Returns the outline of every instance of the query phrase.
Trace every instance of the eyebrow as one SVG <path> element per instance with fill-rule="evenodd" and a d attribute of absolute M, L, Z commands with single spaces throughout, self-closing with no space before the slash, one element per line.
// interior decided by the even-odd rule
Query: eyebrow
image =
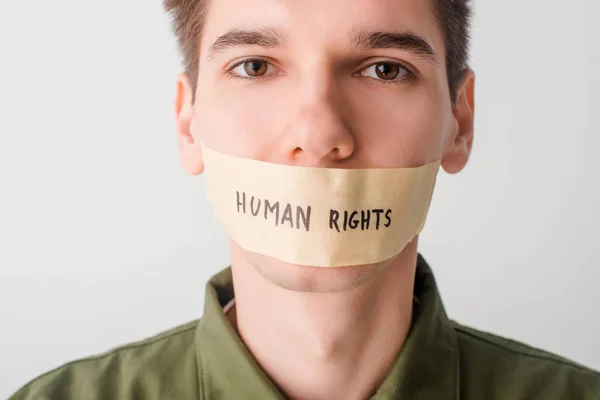
<path fill-rule="evenodd" d="M 350 35 L 350 40 L 356 47 L 366 49 L 395 49 L 404 50 L 412 53 L 421 58 L 422 58 L 435 65 L 439 65 L 438 55 L 430 44 L 423 38 L 415 34 L 408 32 L 385 32 L 377 31 L 373 32 L 363 31 L 358 31 Z"/>
<path fill-rule="evenodd" d="M 241 46 L 250 46 L 254 45 L 266 48 L 274 48 L 281 47 L 284 42 L 284 36 L 280 30 L 270 27 L 253 30 L 247 30 L 233 29 L 218 37 L 209 48 L 206 57 L 209 61 L 219 54 L 231 48 Z"/>
<path fill-rule="evenodd" d="M 425 60 L 435 65 L 439 65 L 438 55 L 433 48 L 425 39 L 411 32 L 399 32 L 393 31 L 389 32 L 375 31 L 356 31 L 350 35 L 350 41 L 355 47 L 363 49 L 396 49 L 408 51 Z M 206 58 L 211 61 L 218 55 L 234 47 L 249 46 L 259 46 L 265 48 L 278 48 L 283 46 L 285 40 L 282 31 L 276 28 L 269 27 L 252 30 L 232 29 L 217 38 L 209 47 Z"/>

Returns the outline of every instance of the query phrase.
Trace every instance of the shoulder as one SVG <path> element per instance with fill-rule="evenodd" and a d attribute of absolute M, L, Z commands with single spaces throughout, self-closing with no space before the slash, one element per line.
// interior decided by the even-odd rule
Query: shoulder
<path fill-rule="evenodd" d="M 198 320 L 196 320 L 160 333 L 146 339 L 116 347 L 104 353 L 73 361 L 45 373 L 32 380 L 15 393 L 9 400 L 96 400 L 105 399 L 118 400 L 125 399 L 196 398 L 183 391 L 197 391 L 197 376 L 194 337 Z"/>
<path fill-rule="evenodd" d="M 562 399 L 600 400 L 600 373 L 558 355 L 515 341 L 452 322 L 457 339 L 460 363 L 461 387 L 465 392 L 465 398 L 481 398 L 481 388 L 490 392 L 484 398 L 501 400 L 508 399 L 514 400 L 536 398 L 551 400 Z"/>

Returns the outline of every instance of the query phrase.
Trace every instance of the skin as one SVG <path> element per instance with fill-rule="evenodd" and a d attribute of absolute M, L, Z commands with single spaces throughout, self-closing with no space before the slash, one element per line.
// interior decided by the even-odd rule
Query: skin
<path fill-rule="evenodd" d="M 441 158 L 443 170 L 452 175 L 465 168 L 473 142 L 474 74 L 468 69 L 453 103 L 450 98 L 447 81 L 443 35 L 433 12 L 433 4 L 419 0 L 353 0 L 351 7 L 346 0 L 257 0 L 253 1 L 221 0 L 211 3 L 201 41 L 200 63 L 194 101 L 192 84 L 184 73 L 178 77 L 175 107 L 179 145 L 183 166 L 190 174 L 199 175 L 204 169 L 200 141 L 222 153 L 280 164 L 342 168 L 413 167 Z M 320 268 L 288 264 L 269 257 L 247 252 L 231 241 L 231 256 L 236 305 L 233 321 L 240 336 L 257 361 L 288 399 L 365 399 L 375 392 L 397 357 L 410 329 L 418 236 L 396 257 L 384 263 L 354 267 Z M 437 54 L 437 64 L 407 49 L 358 49 L 349 38 L 354 31 L 409 31 L 425 40 Z M 277 29 L 285 39 L 276 49 L 253 45 L 229 47 L 209 57 L 209 49 L 218 37 L 233 29 Z M 393 68 L 382 80 L 375 69 Z M 414 73 L 414 79 L 407 79 L 403 68 L 394 69 L 397 64 Z M 254 64 L 236 64 L 248 58 L 265 60 Z M 250 76 L 248 81 L 234 76 Z M 247 75 L 258 71 L 259 77 Z"/>

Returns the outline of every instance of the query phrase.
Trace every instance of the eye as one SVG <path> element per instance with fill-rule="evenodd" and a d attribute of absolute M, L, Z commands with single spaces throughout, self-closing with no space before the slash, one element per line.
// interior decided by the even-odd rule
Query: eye
<path fill-rule="evenodd" d="M 399 81 L 410 77 L 411 73 L 405 68 L 401 65 L 396 63 L 388 62 L 380 62 L 370 66 L 361 72 L 363 75 L 374 79 L 386 81 Z"/>
<path fill-rule="evenodd" d="M 230 71 L 233 74 L 243 78 L 259 78 L 267 75 L 273 72 L 273 68 L 272 64 L 264 60 L 256 59 L 250 60 L 245 60 L 235 65 Z"/>

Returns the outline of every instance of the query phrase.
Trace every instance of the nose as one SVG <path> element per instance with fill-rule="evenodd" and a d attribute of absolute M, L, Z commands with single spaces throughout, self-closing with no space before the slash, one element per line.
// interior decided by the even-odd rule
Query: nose
<path fill-rule="evenodd" d="M 283 133 L 286 157 L 291 164 L 307 166 L 332 166 L 351 157 L 355 150 L 355 139 L 349 127 L 343 109 L 343 102 L 336 99 L 336 93 L 329 87 L 322 85 L 316 90 L 306 90 L 298 96 L 294 103 L 292 115 Z"/>

